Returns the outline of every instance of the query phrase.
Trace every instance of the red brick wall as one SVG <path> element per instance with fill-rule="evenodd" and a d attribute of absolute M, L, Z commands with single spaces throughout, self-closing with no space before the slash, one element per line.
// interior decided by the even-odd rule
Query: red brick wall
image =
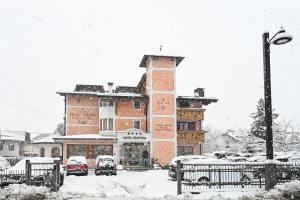
<path fill-rule="evenodd" d="M 83 95 L 68 95 L 67 98 L 67 133 L 65 134 L 69 135 L 90 134 L 95 134 L 99 133 L 99 104 L 98 97 L 89 96 Z"/>

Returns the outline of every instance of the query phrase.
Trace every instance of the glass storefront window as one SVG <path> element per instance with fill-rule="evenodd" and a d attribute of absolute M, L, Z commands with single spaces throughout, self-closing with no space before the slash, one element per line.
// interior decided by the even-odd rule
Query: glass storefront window
<path fill-rule="evenodd" d="M 87 158 L 94 159 L 99 155 L 113 155 L 113 146 L 111 145 L 80 145 L 70 144 L 68 145 L 67 146 L 67 158 L 69 158 L 71 156 L 83 156 Z"/>
<path fill-rule="evenodd" d="M 76 145 L 70 144 L 68 145 L 67 146 L 67 158 L 69 158 L 71 156 L 82 156 L 87 157 L 87 145 Z"/>
<path fill-rule="evenodd" d="M 95 158 L 99 155 L 113 155 L 113 146 L 109 145 L 95 145 L 94 148 L 95 154 Z"/>

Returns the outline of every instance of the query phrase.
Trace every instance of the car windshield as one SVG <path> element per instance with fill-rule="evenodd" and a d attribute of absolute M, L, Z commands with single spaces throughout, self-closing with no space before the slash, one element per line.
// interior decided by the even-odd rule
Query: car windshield
<path fill-rule="evenodd" d="M 86 164 L 86 162 L 85 158 L 81 157 L 70 157 L 68 160 L 67 164 L 70 165 L 71 165 Z"/>

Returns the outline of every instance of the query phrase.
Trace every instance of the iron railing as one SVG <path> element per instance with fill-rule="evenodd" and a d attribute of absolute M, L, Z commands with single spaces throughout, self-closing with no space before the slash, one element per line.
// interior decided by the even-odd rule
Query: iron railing
<path fill-rule="evenodd" d="M 250 163 L 210 164 L 181 164 L 180 161 L 177 164 L 177 193 L 180 194 L 183 192 L 193 192 L 197 193 L 204 190 L 215 189 L 235 189 L 264 188 L 266 179 L 265 172 L 266 163 Z M 287 182 L 293 180 L 300 180 L 300 163 L 280 163 L 276 165 L 276 173 L 277 183 L 282 183 Z"/>
<path fill-rule="evenodd" d="M 9 185 L 12 184 L 20 184 L 24 183 L 28 185 L 41 186 L 45 186 L 49 188 L 53 191 L 58 191 L 59 187 L 63 184 L 64 179 L 64 175 L 60 172 L 60 165 L 59 160 L 54 160 L 54 162 L 52 163 L 30 163 L 30 160 L 26 160 L 25 170 L 10 170 L 10 169 L 0 172 L 0 187 L 4 187 Z"/>

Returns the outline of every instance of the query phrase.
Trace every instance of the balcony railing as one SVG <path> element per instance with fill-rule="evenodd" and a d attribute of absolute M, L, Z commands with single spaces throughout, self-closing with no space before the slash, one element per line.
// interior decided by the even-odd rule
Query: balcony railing
<path fill-rule="evenodd" d="M 192 142 L 203 142 L 204 140 L 204 131 L 202 130 L 197 130 L 199 131 L 193 130 L 177 130 L 177 141 Z"/>

